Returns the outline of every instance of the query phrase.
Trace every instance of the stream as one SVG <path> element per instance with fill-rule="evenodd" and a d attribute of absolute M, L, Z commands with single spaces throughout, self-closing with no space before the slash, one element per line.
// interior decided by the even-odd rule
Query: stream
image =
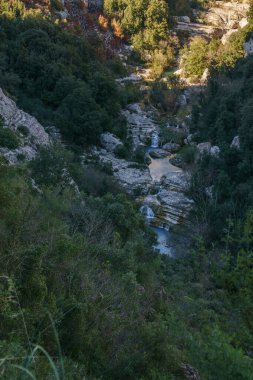
<path fill-rule="evenodd" d="M 155 217 L 155 212 L 149 205 L 145 204 L 140 208 L 140 211 L 145 218 L 147 222 L 150 226 L 157 236 L 157 244 L 154 245 L 153 248 L 162 254 L 168 255 L 172 257 L 172 248 L 170 242 L 170 230 L 166 228 L 159 227 L 152 225 L 152 222 Z M 152 161 L 149 166 L 150 173 L 153 183 L 159 185 L 157 194 L 153 195 L 157 197 L 162 189 L 162 185 L 160 184 L 162 177 L 172 172 L 175 173 L 179 173 L 183 171 L 181 169 L 171 164 L 169 156 L 164 158 L 151 158 Z M 159 148 L 159 137 L 158 133 L 153 133 L 151 139 L 151 144 L 149 148 L 147 148 L 146 153 L 149 154 L 153 150 Z"/>

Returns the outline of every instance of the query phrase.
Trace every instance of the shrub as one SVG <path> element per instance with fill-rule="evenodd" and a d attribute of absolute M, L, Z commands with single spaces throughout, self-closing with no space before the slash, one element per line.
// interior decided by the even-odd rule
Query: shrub
<path fill-rule="evenodd" d="M 139 146 L 135 151 L 133 158 L 135 161 L 141 164 L 143 164 L 145 161 L 145 148 L 143 146 Z"/>
<path fill-rule="evenodd" d="M 114 152 L 116 156 L 117 157 L 121 159 L 126 159 L 129 155 L 129 153 L 126 147 L 122 145 L 118 145 L 115 150 Z"/>
<path fill-rule="evenodd" d="M 197 152 L 197 150 L 195 146 L 186 146 L 180 151 L 183 161 L 187 164 L 193 164 L 195 161 L 196 156 Z"/>
<path fill-rule="evenodd" d="M 184 137 L 184 132 L 180 131 L 176 131 L 166 127 L 162 127 L 161 130 L 160 134 L 161 144 L 164 144 L 169 142 L 174 143 L 181 145 L 183 143 Z"/>
<path fill-rule="evenodd" d="M 20 142 L 18 138 L 15 133 L 11 129 L 7 128 L 4 128 L 3 125 L 0 125 L 0 146 L 11 149 L 17 149 L 20 144 Z"/>
<path fill-rule="evenodd" d="M 23 126 L 20 126 L 17 128 L 20 133 L 25 136 L 28 136 L 30 132 L 29 133 L 29 129 L 25 126 L 21 125 Z"/>

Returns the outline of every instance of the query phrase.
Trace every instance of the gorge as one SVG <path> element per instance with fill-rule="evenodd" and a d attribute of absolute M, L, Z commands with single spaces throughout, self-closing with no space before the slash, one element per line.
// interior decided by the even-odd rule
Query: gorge
<path fill-rule="evenodd" d="M 253 380 L 253 295 L 252 291 L 253 221 L 253 58 L 251 54 L 253 37 L 253 4 L 248 1 L 174 0 L 1 0 L 0 5 L 0 376 L 2 380 L 84 380 Z"/>

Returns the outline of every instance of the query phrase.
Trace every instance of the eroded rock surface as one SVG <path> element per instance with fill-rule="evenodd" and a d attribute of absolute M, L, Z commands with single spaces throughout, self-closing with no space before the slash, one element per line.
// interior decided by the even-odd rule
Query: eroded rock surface
<path fill-rule="evenodd" d="M 152 133 L 157 132 L 158 128 L 152 118 L 141 108 L 139 104 L 132 104 L 128 106 L 128 109 L 123 111 L 123 115 L 124 115 L 127 121 L 128 125 L 128 129 L 129 135 L 132 139 L 134 148 L 138 147 L 140 145 L 146 144 L 151 137 Z"/>
<path fill-rule="evenodd" d="M 106 164 L 111 164 L 112 170 L 114 176 L 128 193 L 133 194 L 138 193 L 147 194 L 151 185 L 152 181 L 148 167 L 142 167 L 136 163 L 127 161 L 123 159 L 116 158 L 113 153 L 109 152 L 104 149 L 99 150 L 94 150 L 93 153 L 95 153 L 100 160 L 101 163 Z"/>
<path fill-rule="evenodd" d="M 117 147 L 121 145 L 123 145 L 120 139 L 119 139 L 111 133 L 107 132 L 108 133 L 103 133 L 100 138 L 101 145 L 108 151 L 110 152 L 114 152 Z"/>
<path fill-rule="evenodd" d="M 4 127 L 9 128 L 16 133 L 19 138 L 20 142 L 20 146 L 16 149 L 9 149 L 2 147 L 1 152 L 6 159 L 12 164 L 15 164 L 20 161 L 20 158 L 30 160 L 34 158 L 36 154 L 38 146 L 47 145 L 51 142 L 48 134 L 43 127 L 38 121 L 37 119 L 22 110 L 18 108 L 15 102 L 4 94 L 0 87 L 0 115 L 2 118 L 4 123 Z M 22 135 L 22 130 L 25 129 L 26 133 Z"/>

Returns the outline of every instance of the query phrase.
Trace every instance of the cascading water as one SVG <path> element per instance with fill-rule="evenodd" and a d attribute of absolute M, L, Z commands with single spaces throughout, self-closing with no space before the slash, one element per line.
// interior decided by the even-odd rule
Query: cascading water
<path fill-rule="evenodd" d="M 140 211 L 143 216 L 145 216 L 146 219 L 150 220 L 154 218 L 155 216 L 154 212 L 153 212 L 152 208 L 146 205 L 142 206 L 142 208 L 141 206 Z"/>
<path fill-rule="evenodd" d="M 157 132 L 153 132 L 151 138 L 151 148 L 158 148 L 159 146 L 159 136 Z"/>
<path fill-rule="evenodd" d="M 155 218 L 155 214 L 151 207 L 147 205 L 143 205 L 140 209 L 141 214 L 145 217 L 148 223 L 151 223 L 151 227 L 156 234 L 157 236 L 157 244 L 153 246 L 154 249 L 158 251 L 162 254 L 165 254 L 171 256 L 171 249 L 168 245 L 168 231 L 165 229 L 152 226 L 151 220 Z"/>

